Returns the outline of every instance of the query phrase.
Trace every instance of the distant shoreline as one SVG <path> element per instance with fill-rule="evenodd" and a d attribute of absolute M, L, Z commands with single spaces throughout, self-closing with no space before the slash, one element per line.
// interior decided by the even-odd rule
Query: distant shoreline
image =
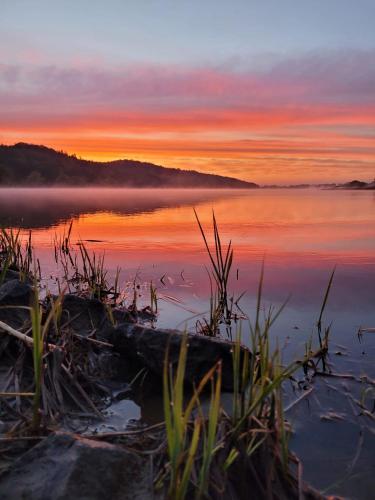
<path fill-rule="evenodd" d="M 255 189 L 259 188 L 258 184 L 231 177 L 175 168 L 168 168 L 155 164 L 128 159 L 106 162 L 97 162 L 80 159 L 75 156 L 43 146 L 23 143 L 18 143 L 12 146 L 0 145 L 0 186 L 23 186 L 54 187 L 58 186 L 75 187 L 94 187 L 153 188 L 214 188 Z"/>
<path fill-rule="evenodd" d="M 0 145 L 0 187 L 19 188 L 112 188 L 135 189 L 207 189 L 238 190 L 261 189 L 292 189 L 296 190 L 309 188 L 339 190 L 375 190 L 375 181 L 367 182 L 356 180 L 341 184 L 335 183 L 322 183 L 314 184 L 306 183 L 280 185 L 276 184 L 262 185 L 232 177 L 189 170 L 185 170 L 174 168 L 168 168 L 150 163 L 126 159 L 107 162 L 97 162 L 80 159 L 75 156 L 40 145 L 27 144 L 21 142 L 12 146 Z"/>
<path fill-rule="evenodd" d="M 370 182 L 367 186 L 361 187 L 350 187 L 343 185 L 328 186 L 324 185 L 314 185 L 314 184 L 302 186 L 298 185 L 260 185 L 256 187 L 216 186 L 202 186 L 198 185 L 186 187 L 169 185 L 150 186 L 146 185 L 142 186 L 126 185 L 86 184 L 79 185 L 69 184 L 50 184 L 46 185 L 18 184 L 0 184 L 0 189 L 67 189 L 71 190 L 88 189 L 95 189 L 152 190 L 179 190 L 184 191 L 188 190 L 203 191 L 227 191 L 278 190 L 292 190 L 296 191 L 301 190 L 313 189 L 325 191 L 368 191 L 375 190 L 375 184 Z"/>

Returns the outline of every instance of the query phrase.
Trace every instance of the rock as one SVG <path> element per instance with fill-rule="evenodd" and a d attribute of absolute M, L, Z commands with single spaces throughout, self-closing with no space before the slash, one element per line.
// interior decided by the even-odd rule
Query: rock
<path fill-rule="evenodd" d="M 121 307 L 117 307 L 112 310 L 112 314 L 115 324 L 118 325 L 124 323 L 138 323 L 142 324 L 149 323 L 156 320 L 156 314 L 152 312 L 149 306 L 139 310 L 132 310 L 131 308 Z"/>
<path fill-rule="evenodd" d="M 68 294 L 63 297 L 62 308 L 61 325 L 65 324 L 76 333 L 83 335 L 87 335 L 93 332 L 93 330 L 97 331 L 110 325 L 110 320 L 104 304 L 96 299 L 91 299 L 83 298 L 73 294 Z"/>
<path fill-rule="evenodd" d="M 3 280 L 1 284 L 5 283 L 12 280 L 19 280 L 20 278 L 19 272 L 12 269 L 7 269 L 4 276 L 3 275 Z M 3 270 L 0 267 L 0 281 L 1 279 L 1 278 Z"/>
<path fill-rule="evenodd" d="M 30 306 L 33 296 L 33 290 L 30 284 L 21 282 L 17 279 L 12 279 L 7 281 L 0 286 L 0 320 L 17 329 L 21 328 L 24 324 L 30 320 L 30 314 L 28 310 L 16 307 L 19 306 Z M 6 306 L 13 306 L 10 308 L 4 306 Z"/>
<path fill-rule="evenodd" d="M 117 500 L 145 500 L 154 498 L 153 493 L 151 462 L 117 445 L 82 438 L 69 433 L 57 432 L 45 439 L 23 455 L 4 473 L 0 477 L 0 499 L 5 500 L 100 500 L 106 499 Z"/>
<path fill-rule="evenodd" d="M 117 325 L 146 322 L 155 319 L 155 315 L 146 308 L 139 311 L 134 311 L 130 310 L 125 307 L 116 307 L 111 310 L 111 317 L 103 302 L 97 299 L 89 299 L 73 294 L 66 294 L 63 299 L 62 306 L 61 326 L 65 324 L 76 333 L 83 335 L 87 335 L 95 331 L 100 334 L 100 330 L 105 330 L 112 326 L 112 321 Z"/>
<path fill-rule="evenodd" d="M 114 349 L 123 357 L 136 361 L 141 365 L 157 375 L 161 376 L 163 371 L 165 352 L 169 343 L 169 361 L 177 364 L 183 334 L 179 331 L 147 328 L 136 324 L 124 324 L 102 332 L 106 339 L 114 345 Z M 233 369 L 232 352 L 233 344 L 220 339 L 198 335 L 188 334 L 188 352 L 185 375 L 185 380 L 190 383 L 199 381 L 217 361 L 222 360 L 222 386 L 224 390 L 233 391 Z M 243 353 L 246 348 L 242 348 Z"/>
<path fill-rule="evenodd" d="M 22 280 L 21 277 L 21 273 L 17 270 L 12 268 L 8 268 L 5 273 L 1 282 L 2 271 L 3 271 L 0 267 L 0 285 L 12 280 L 16 280 L 32 285 L 33 281 L 31 277 L 24 274 L 22 276 Z"/>
<path fill-rule="evenodd" d="M 126 308 L 122 307 L 124 308 L 116 308 L 112 310 L 112 314 L 115 324 L 131 323 L 135 323 L 137 322 L 134 314 Z"/>
<path fill-rule="evenodd" d="M 8 305 L 21 306 L 30 305 L 32 290 L 31 284 L 21 282 L 16 279 L 11 279 L 13 280 L 9 280 L 0 286 L 0 299 L 1 305 Z"/>

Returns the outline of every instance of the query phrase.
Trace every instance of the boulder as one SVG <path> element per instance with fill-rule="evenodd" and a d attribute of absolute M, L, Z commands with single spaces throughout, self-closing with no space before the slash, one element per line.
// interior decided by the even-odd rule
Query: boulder
<path fill-rule="evenodd" d="M 62 306 L 61 325 L 66 325 L 76 333 L 82 335 L 87 335 L 110 325 L 110 320 L 104 304 L 100 301 L 96 299 L 88 299 L 72 294 L 68 294 L 63 297 Z"/>
<path fill-rule="evenodd" d="M 169 345 L 169 361 L 176 365 L 178 359 L 183 333 L 177 330 L 171 330 L 147 328 L 137 324 L 122 324 L 115 328 L 111 328 L 102 332 L 103 336 L 114 345 L 114 349 L 125 359 L 130 359 L 137 362 L 140 366 L 145 367 L 158 376 L 162 376 L 166 349 Z M 221 359 L 222 365 L 222 384 L 223 390 L 233 391 L 233 364 L 232 355 L 233 343 L 216 338 L 207 337 L 200 335 L 188 334 L 188 351 L 185 375 L 186 382 L 193 383 L 198 383 L 207 372 Z M 244 352 L 244 346 L 241 351 Z"/>
<path fill-rule="evenodd" d="M 113 319 L 116 325 L 118 324 L 129 323 L 137 323 L 136 319 L 135 314 L 131 311 L 124 307 L 113 308 L 112 313 Z"/>
<path fill-rule="evenodd" d="M 30 314 L 28 310 L 20 308 L 23 306 L 31 306 L 33 295 L 33 287 L 28 283 L 21 282 L 17 279 L 11 279 L 0 285 L 0 320 L 17 329 L 21 328 L 24 324 L 30 320 Z"/>
<path fill-rule="evenodd" d="M 62 304 L 62 310 L 61 325 L 65 324 L 76 333 L 83 335 L 87 335 L 95 331 L 100 335 L 101 330 L 105 330 L 112 326 L 111 319 L 118 325 L 133 323 L 150 321 L 156 317 L 146 308 L 139 311 L 132 311 L 124 307 L 112 308 L 111 318 L 103 302 L 97 299 L 91 299 L 72 294 L 66 294 L 63 299 Z"/>
<path fill-rule="evenodd" d="M 153 498 L 153 482 L 151 464 L 150 460 L 143 458 L 121 446 L 79 437 L 69 433 L 57 432 L 45 439 L 23 455 L 4 473 L 0 477 L 0 499 L 5 500 L 99 500 L 107 499 L 118 500 L 148 500 Z"/>
<path fill-rule="evenodd" d="M 20 275 L 18 271 L 11 269 L 8 268 L 5 273 L 2 279 L 2 282 L 0 282 L 0 285 L 7 282 L 8 281 L 14 280 L 18 280 L 20 279 Z M 0 281 L 2 276 L 3 271 L 0 267 Z"/>

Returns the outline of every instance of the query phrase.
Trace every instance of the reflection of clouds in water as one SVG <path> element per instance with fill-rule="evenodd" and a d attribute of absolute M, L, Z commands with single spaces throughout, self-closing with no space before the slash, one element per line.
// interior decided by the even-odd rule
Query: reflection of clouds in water
<path fill-rule="evenodd" d="M 73 226 L 72 241 L 86 240 L 89 250 L 105 254 L 109 276 L 114 276 L 117 265 L 122 267 L 120 283 L 122 288 L 137 275 L 144 306 L 149 302 L 149 284 L 151 279 L 159 294 L 159 327 L 185 327 L 185 321 L 194 330 L 195 320 L 191 311 L 208 312 L 210 288 L 205 266 L 210 264 L 191 207 L 197 206 L 199 215 L 211 242 L 211 216 L 214 207 L 224 246 L 231 238 L 234 246 L 233 277 L 228 288 L 237 296 L 246 291 L 240 302 L 241 309 L 253 319 L 261 264 L 265 256 L 265 268 L 262 314 L 271 303 L 279 307 L 291 293 L 289 302 L 272 328 L 270 341 L 273 347 L 278 341 L 285 362 L 293 360 L 305 353 L 305 344 L 312 336 L 315 347 L 317 343 L 315 326 L 330 273 L 336 264 L 337 268 L 324 317 L 325 326 L 332 322 L 329 359 L 335 372 L 350 372 L 359 376 L 365 373 L 374 380 L 375 335 L 368 334 L 360 345 L 356 333 L 360 325 L 375 326 L 374 296 L 375 284 L 375 218 L 373 193 L 272 190 L 246 192 L 211 191 L 82 189 L 0 190 L 0 222 L 24 219 L 23 227 L 45 227 L 33 230 L 33 240 L 44 271 L 54 275 L 52 241 L 55 233 L 63 234 L 65 222 L 73 216 L 77 218 Z M 359 426 L 348 418 L 335 423 L 320 420 L 330 410 L 347 415 L 347 399 L 327 390 L 328 384 L 318 382 L 311 396 L 297 405 L 287 414 L 297 432 L 292 435 L 292 448 L 303 459 L 306 477 L 322 488 L 342 472 L 342 456 L 352 458 Z M 126 429 L 134 418 L 153 425 L 163 419 L 162 399 L 155 393 L 134 401 L 126 399 L 113 403 L 108 409 L 105 423 L 95 424 L 96 432 L 108 432 Z M 370 456 L 365 443 L 359 464 L 364 469 Z M 329 386 L 342 387 L 342 380 L 328 380 Z M 243 340 L 248 341 L 248 327 L 243 323 Z M 337 349 L 346 355 L 335 356 Z M 328 462 L 339 464 L 329 469 Z M 291 399 L 299 396 L 292 392 Z"/>
<path fill-rule="evenodd" d="M 266 303 L 281 304 L 292 293 L 285 315 L 292 323 L 293 311 L 301 312 L 313 321 L 318 310 L 332 267 L 338 265 L 329 303 L 329 312 L 351 325 L 371 320 L 375 279 L 375 214 L 373 208 L 373 193 L 308 190 L 167 190 L 155 189 L 141 190 L 103 188 L 77 189 L 45 188 L 41 189 L 0 189 L 0 218 L 16 220 L 24 218 L 24 226 L 46 228 L 33 230 L 34 246 L 45 270 L 53 274 L 53 258 L 51 244 L 55 233 L 63 234 L 64 224 L 56 225 L 62 220 L 67 220 L 73 215 L 78 217 L 73 226 L 72 241 L 85 240 L 90 251 L 106 254 L 106 265 L 111 276 L 118 265 L 122 267 L 121 284 L 125 283 L 140 269 L 142 281 L 148 283 L 152 280 L 162 294 L 173 296 L 181 301 L 184 309 L 169 301 L 159 301 L 162 312 L 159 323 L 165 326 L 174 326 L 190 314 L 185 309 L 202 312 L 208 309 L 209 284 L 204 266 L 209 264 L 191 207 L 196 206 L 203 225 L 211 242 L 211 226 L 212 208 L 215 209 L 223 244 L 232 239 L 235 254 L 234 273 L 239 269 L 239 279 L 233 278 L 229 288 L 237 295 L 247 291 L 240 304 L 248 311 L 252 311 L 259 278 L 261 261 L 264 255 L 266 264 L 263 296 Z M 347 327 L 343 323 L 343 332 L 349 331 Z M 142 295 L 148 300 L 148 290 Z M 164 284 L 159 280 L 165 275 Z"/>
<path fill-rule="evenodd" d="M 26 229 L 31 228 L 47 228 L 67 221 L 71 218 L 76 218 L 83 214 L 92 214 L 101 212 L 108 213 L 115 213 L 121 215 L 133 215 L 145 213 L 150 213 L 162 208 L 170 208 L 188 205 L 194 205 L 209 201 L 214 202 L 218 199 L 228 197 L 230 191 L 218 190 L 198 190 L 146 189 L 142 190 L 132 189 L 88 188 L 83 189 L 59 188 L 1 188 L 0 193 L 0 225 L 19 226 Z"/>

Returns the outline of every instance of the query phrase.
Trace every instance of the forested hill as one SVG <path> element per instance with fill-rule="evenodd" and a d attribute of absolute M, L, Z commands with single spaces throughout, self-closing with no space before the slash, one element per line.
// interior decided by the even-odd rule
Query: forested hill
<path fill-rule="evenodd" d="M 167 168 L 152 164 L 131 160 L 122 160 L 107 162 L 97 162 L 80 159 L 73 155 L 69 155 L 44 146 L 40 146 L 23 143 L 19 143 L 12 146 L 0 145 L 0 186 L 81 186 L 90 185 L 140 187 L 173 187 L 228 188 L 257 188 L 258 184 L 242 181 L 234 178 L 200 173 L 195 171 Z"/>

